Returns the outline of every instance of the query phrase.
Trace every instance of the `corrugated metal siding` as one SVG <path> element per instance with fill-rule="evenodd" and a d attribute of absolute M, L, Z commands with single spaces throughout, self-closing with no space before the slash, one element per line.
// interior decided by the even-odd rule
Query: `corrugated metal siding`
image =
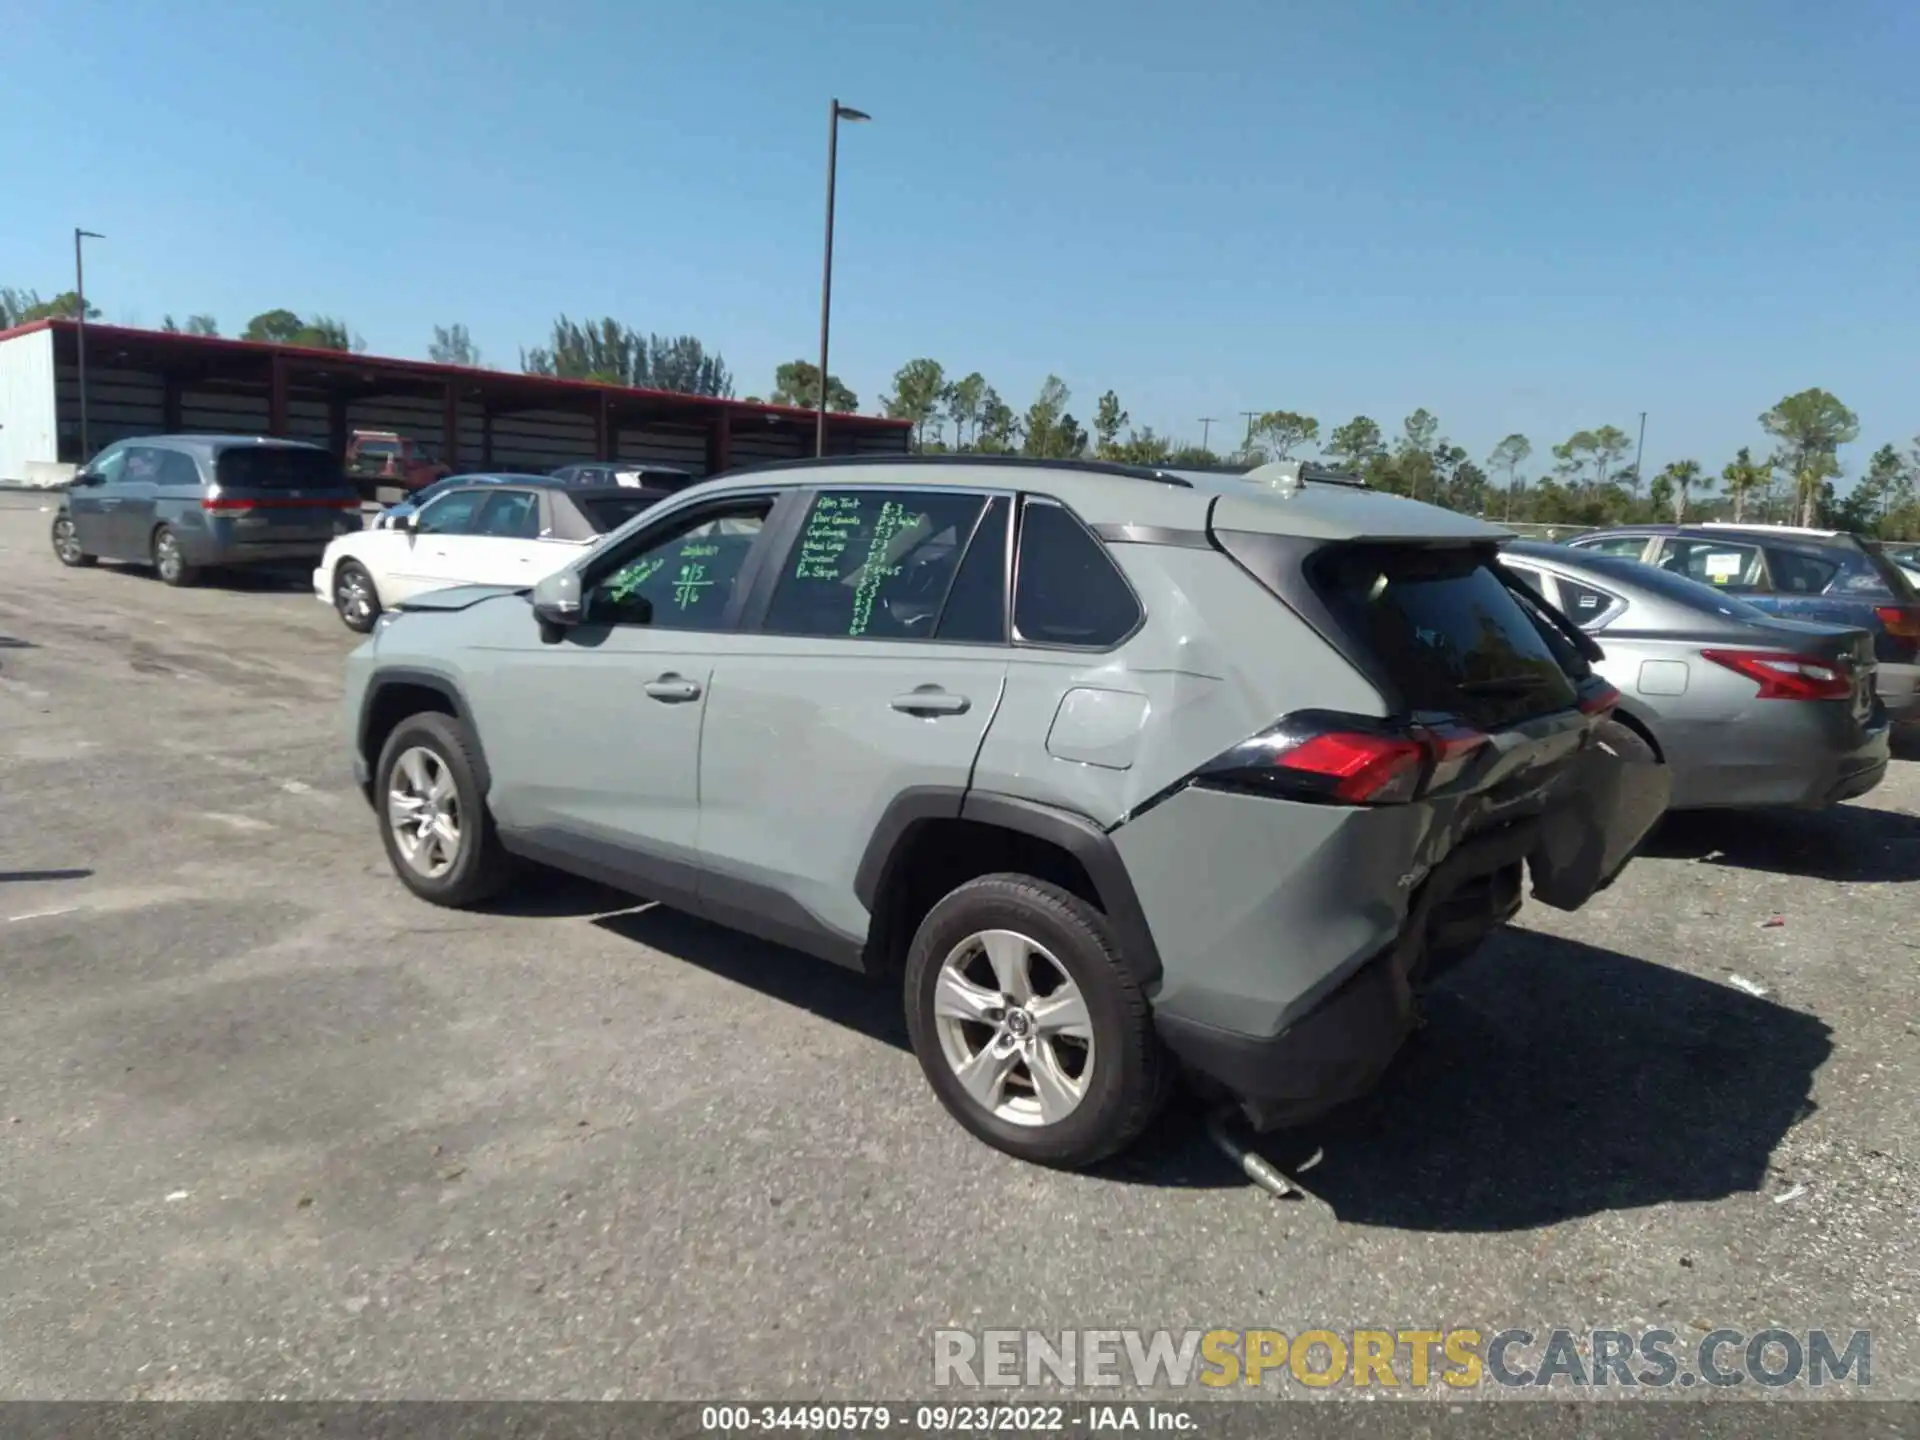
<path fill-rule="evenodd" d="M 52 331 L 42 331 L 0 343 L 0 376 L 14 374 L 16 394 L 6 402 L 23 417 L 17 422 L 0 413 L 0 461 L 17 471 L 25 461 L 14 457 L 23 447 L 36 452 L 23 459 L 52 459 L 52 445 L 32 437 L 52 430 Z M 585 411 L 541 410 L 496 415 L 492 425 L 492 466 L 542 471 L 564 463 L 595 459 L 595 419 Z M 165 430 L 165 389 L 159 373 L 89 366 L 89 427 L 94 450 L 116 440 Z M 202 383 L 180 392 L 179 430 L 262 435 L 268 425 L 268 398 L 264 385 Z M 700 476 L 708 473 L 708 430 L 683 423 L 618 426 L 612 442 L 617 459 L 671 464 Z M 438 397 L 385 396 L 351 401 L 345 407 L 345 430 L 392 430 L 439 450 L 444 446 L 444 411 Z M 728 454 L 734 467 L 809 455 L 814 441 L 810 426 L 771 426 L 749 413 L 736 416 Z M 326 397 L 296 384 L 287 397 L 287 435 L 323 445 L 331 440 Z M 457 447 L 445 458 L 458 469 L 480 468 L 485 462 L 485 420 L 479 402 L 463 401 L 459 406 Z M 831 453 L 901 453 L 909 449 L 906 430 L 865 428 L 831 437 Z M 78 395 L 76 367 L 58 366 L 58 425 L 69 453 L 78 449 Z M 33 421 L 32 395 L 37 389 L 41 420 Z"/>
<path fill-rule="evenodd" d="M 49 466 L 58 460 L 53 365 L 53 335 L 49 329 L 0 340 L 0 483 L 44 483 L 31 467 Z"/>

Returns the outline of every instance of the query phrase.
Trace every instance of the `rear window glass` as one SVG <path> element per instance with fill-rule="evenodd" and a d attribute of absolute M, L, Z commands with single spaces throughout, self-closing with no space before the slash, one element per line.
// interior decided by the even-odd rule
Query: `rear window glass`
<path fill-rule="evenodd" d="M 1353 545 L 1324 550 L 1309 565 L 1308 577 L 1343 629 L 1383 669 L 1409 710 L 1449 712 L 1478 725 L 1499 726 L 1575 705 L 1574 685 L 1533 619 L 1522 608 L 1515 594 L 1492 569 L 1492 551 L 1476 548 L 1435 548 L 1405 545 Z"/>
<path fill-rule="evenodd" d="M 1858 593 L 1887 593 L 1903 603 L 1910 603 L 1920 598 L 1920 593 L 1895 560 L 1876 550 L 1869 549 L 1864 552 L 1870 568 L 1847 574 L 1836 588 Z"/>
<path fill-rule="evenodd" d="M 345 488 L 346 483 L 339 465 L 329 453 L 318 450 L 260 446 L 223 450 L 218 457 L 216 474 L 222 488 L 243 489 L 304 489 Z"/>
<path fill-rule="evenodd" d="M 662 497 L 657 494 L 638 493 L 630 497 L 623 496 L 590 499 L 579 502 L 580 507 L 597 532 L 606 533 L 617 529 L 629 520 L 654 506 Z"/>
<path fill-rule="evenodd" d="M 1107 649 L 1124 641 L 1142 621 L 1138 599 L 1100 542 L 1072 515 L 1058 504 L 1029 500 L 1023 507 L 1017 552 L 1013 619 L 1017 638 L 1024 643 Z"/>
<path fill-rule="evenodd" d="M 1769 570 L 1775 591 L 1787 594 L 1819 594 L 1825 591 L 1841 568 L 1838 563 L 1796 551 L 1770 548 L 1767 553 Z"/>
<path fill-rule="evenodd" d="M 1760 548 L 1754 545 L 1727 541 L 1674 538 L 1667 541 L 1658 561 L 1662 568 L 1700 583 L 1732 590 L 1757 590 L 1765 588 L 1765 575 Z"/>

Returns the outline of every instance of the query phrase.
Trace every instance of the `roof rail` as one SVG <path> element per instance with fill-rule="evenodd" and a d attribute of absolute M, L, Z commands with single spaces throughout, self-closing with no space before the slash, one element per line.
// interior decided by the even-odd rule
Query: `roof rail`
<path fill-rule="evenodd" d="M 1046 470 L 1067 470 L 1145 480 L 1182 488 L 1193 488 L 1191 481 L 1166 469 L 1110 461 L 1081 459 L 1054 459 L 994 454 L 901 454 L 871 453 L 851 455 L 832 455 L 757 462 L 722 472 L 728 477 L 772 471 L 853 466 L 905 466 L 935 468 L 950 466 L 984 466 Z"/>

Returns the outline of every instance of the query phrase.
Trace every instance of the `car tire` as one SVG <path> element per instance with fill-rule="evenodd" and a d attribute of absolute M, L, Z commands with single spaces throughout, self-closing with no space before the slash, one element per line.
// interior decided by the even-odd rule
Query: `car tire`
<path fill-rule="evenodd" d="M 498 838 L 473 758 L 477 748 L 464 724 L 452 716 L 424 711 L 401 721 L 388 736 L 375 767 L 373 798 L 387 855 L 398 878 L 417 896 L 436 905 L 459 909 L 479 904 L 499 893 L 513 875 L 513 862 Z M 444 817 L 451 827 L 435 823 Z"/>
<path fill-rule="evenodd" d="M 967 882 L 939 901 L 921 923 L 910 948 L 904 981 L 908 1033 L 928 1081 L 949 1112 L 975 1137 L 1023 1160 L 1058 1168 L 1084 1168 L 1127 1147 L 1149 1126 L 1171 1089 L 1172 1068 L 1154 1030 L 1149 1005 L 1100 910 L 1057 886 L 1020 874 L 993 874 Z"/>
<path fill-rule="evenodd" d="M 1624 722 L 1611 718 L 1601 722 L 1595 733 L 1595 742 L 1626 762 L 1637 764 L 1660 764 L 1659 756 L 1645 738 Z"/>
<path fill-rule="evenodd" d="M 88 567 L 96 564 L 98 557 L 83 551 L 80 547 L 76 528 L 70 516 L 62 514 L 55 516 L 51 529 L 51 541 L 56 558 L 66 567 Z"/>
<path fill-rule="evenodd" d="M 362 565 L 352 560 L 344 560 L 336 567 L 332 584 L 334 608 L 347 628 L 357 633 L 367 634 L 374 628 L 383 609 L 377 589 L 371 576 Z"/>
<path fill-rule="evenodd" d="M 151 543 L 151 556 L 156 574 L 162 582 L 172 587 L 187 587 L 196 584 L 200 576 L 199 568 L 186 561 L 178 536 L 171 526 L 163 525 L 155 530 Z"/>

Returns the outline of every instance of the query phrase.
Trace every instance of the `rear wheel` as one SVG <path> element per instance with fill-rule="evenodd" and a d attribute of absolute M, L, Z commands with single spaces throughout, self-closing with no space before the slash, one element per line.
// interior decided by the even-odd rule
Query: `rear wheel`
<path fill-rule="evenodd" d="M 382 611 L 376 587 L 369 573 L 357 561 L 345 560 L 336 567 L 333 584 L 333 599 L 336 610 L 345 625 L 357 633 L 370 632 Z"/>
<path fill-rule="evenodd" d="M 51 529 L 52 545 L 57 558 L 64 566 L 81 567 L 95 565 L 97 557 L 82 550 L 76 528 L 70 516 L 61 514 L 56 516 Z"/>
<path fill-rule="evenodd" d="M 413 715 L 396 726 L 383 746 L 375 771 L 375 798 L 381 817 L 381 834 L 391 865 L 402 882 L 417 896 L 439 905 L 462 909 L 490 898 L 511 878 L 512 863 L 495 830 L 472 757 L 475 748 L 463 724 L 449 715 L 432 712 Z"/>
<path fill-rule="evenodd" d="M 154 533 L 152 540 L 152 558 L 156 573 L 163 583 L 175 587 L 192 586 L 199 578 L 199 569 L 188 563 L 181 548 L 179 537 L 170 526 L 162 525 Z"/>
<path fill-rule="evenodd" d="M 1022 1159 L 1067 1169 L 1089 1165 L 1127 1146 L 1148 1126 L 1166 1094 L 1169 1068 L 1156 1036 L 1145 996 L 1125 964 L 1103 914 L 1074 895 L 1026 875 L 1000 874 L 969 881 L 935 904 L 915 935 L 905 971 L 906 1009 L 913 1048 L 936 1095 L 961 1124 L 980 1139 Z"/>

